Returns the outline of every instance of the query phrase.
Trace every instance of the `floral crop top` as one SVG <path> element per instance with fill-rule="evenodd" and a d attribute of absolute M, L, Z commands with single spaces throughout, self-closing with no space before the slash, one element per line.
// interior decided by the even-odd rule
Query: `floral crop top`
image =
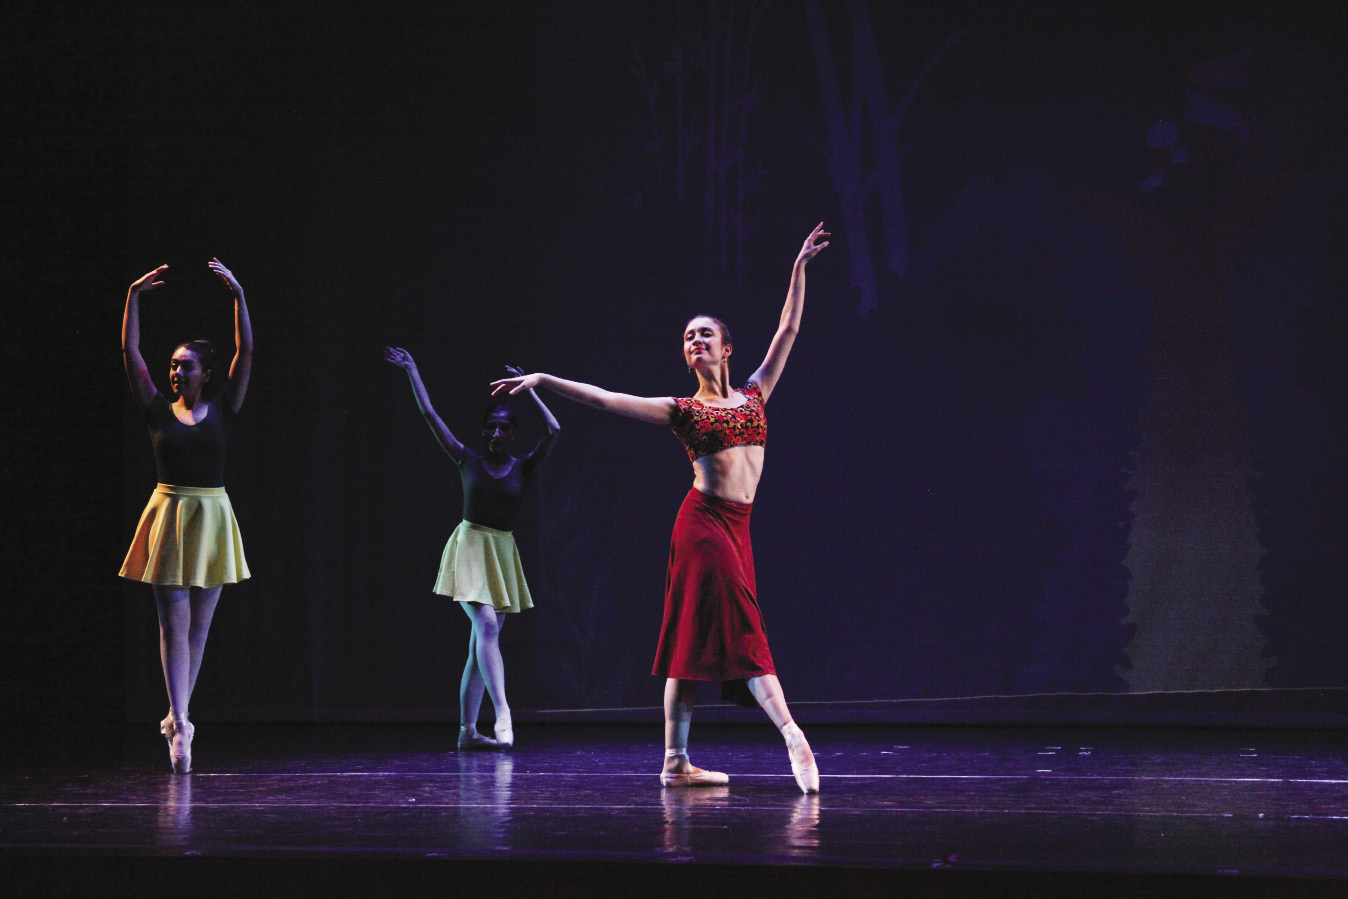
<path fill-rule="evenodd" d="M 737 446 L 765 446 L 767 426 L 763 399 L 758 385 L 750 380 L 740 391 L 746 398 L 746 402 L 738 407 L 726 408 L 709 406 L 693 398 L 674 398 L 676 407 L 671 416 L 670 427 L 683 444 L 691 460 Z"/>

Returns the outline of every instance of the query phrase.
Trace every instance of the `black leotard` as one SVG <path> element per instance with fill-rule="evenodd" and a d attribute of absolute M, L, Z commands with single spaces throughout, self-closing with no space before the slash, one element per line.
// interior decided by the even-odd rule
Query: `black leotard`
<path fill-rule="evenodd" d="M 226 402 L 209 401 L 206 416 L 195 425 L 187 425 L 176 417 L 167 398 L 157 391 L 145 413 L 156 465 L 158 482 L 176 486 L 223 487 L 227 437 L 233 421 L 233 415 Z"/>
<path fill-rule="evenodd" d="M 493 477 L 486 469 L 482 456 L 465 447 L 459 469 L 464 493 L 463 518 L 470 522 L 499 530 L 513 531 L 521 503 L 524 486 L 528 476 L 526 460 L 514 458 L 509 470 L 499 478 Z"/>

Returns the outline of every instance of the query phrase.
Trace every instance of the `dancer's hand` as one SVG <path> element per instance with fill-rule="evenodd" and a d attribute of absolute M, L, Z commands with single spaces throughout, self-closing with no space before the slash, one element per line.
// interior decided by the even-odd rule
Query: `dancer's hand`
<path fill-rule="evenodd" d="M 143 291 L 155 289 L 165 283 L 161 280 L 156 280 L 169 266 L 165 264 L 159 266 L 152 271 L 146 274 L 132 284 L 129 289 L 129 293 L 138 294 Z"/>
<path fill-rule="evenodd" d="M 796 260 L 796 265 L 803 265 L 816 256 L 823 248 L 827 247 L 829 242 L 825 240 L 821 243 L 815 243 L 820 239 L 830 237 L 830 232 L 823 231 L 824 223 L 820 222 L 812 231 L 805 241 Z"/>
<path fill-rule="evenodd" d="M 217 258 L 213 258 L 207 265 L 230 289 L 234 293 L 241 296 L 243 292 L 241 286 L 238 281 L 229 269 L 224 266 Z"/>
<path fill-rule="evenodd" d="M 536 391 L 528 388 L 519 388 L 525 389 L 542 417 L 547 431 L 545 435 L 528 455 L 524 458 L 526 476 L 536 470 L 547 457 L 561 430 L 559 422 Z M 528 376 L 521 368 L 506 364 L 506 368 L 514 378 L 527 380 Z"/>
<path fill-rule="evenodd" d="M 538 373 L 525 375 L 521 370 L 507 366 L 508 370 L 518 373 L 513 377 L 492 382 L 492 395 L 497 395 L 503 390 L 508 389 L 510 395 L 514 395 L 526 390 L 532 390 L 540 384 L 542 375 Z"/>
<path fill-rule="evenodd" d="M 416 370 L 416 364 L 411 354 L 402 348 L 390 347 L 385 347 L 384 357 L 386 361 L 409 372 Z"/>

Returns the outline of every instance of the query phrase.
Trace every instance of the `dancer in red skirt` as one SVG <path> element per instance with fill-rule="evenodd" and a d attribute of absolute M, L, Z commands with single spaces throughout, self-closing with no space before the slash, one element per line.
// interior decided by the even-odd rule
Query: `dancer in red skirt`
<path fill-rule="evenodd" d="M 699 315 L 688 322 L 683 338 L 685 361 L 700 383 L 693 398 L 637 397 L 539 373 L 493 381 L 494 393 L 508 388 L 512 394 L 542 386 L 568 398 L 637 420 L 669 425 L 682 442 L 693 464 L 694 482 L 679 511 L 671 543 L 663 623 L 652 674 L 667 677 L 664 700 L 666 757 L 660 780 L 666 787 L 727 784 L 727 775 L 691 765 L 686 748 L 698 681 L 722 681 L 723 696 L 761 706 L 785 738 L 795 780 L 805 793 L 818 791 L 818 771 L 807 740 L 792 718 L 775 671 L 757 598 L 748 520 L 763 466 L 766 435 L 765 405 L 775 387 L 798 332 L 803 312 L 806 264 L 828 244 L 822 222 L 807 237 L 797 257 L 779 326 L 763 363 L 739 391 L 730 386 L 729 364 L 734 342 L 720 319 Z"/>

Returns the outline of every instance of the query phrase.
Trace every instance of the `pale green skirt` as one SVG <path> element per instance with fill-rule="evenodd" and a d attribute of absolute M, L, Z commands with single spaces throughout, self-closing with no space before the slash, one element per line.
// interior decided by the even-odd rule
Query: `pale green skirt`
<path fill-rule="evenodd" d="M 454 598 L 457 602 L 478 603 L 492 606 L 499 612 L 518 612 L 532 607 L 533 603 L 525 578 L 515 540 L 511 532 L 490 528 L 464 520 L 453 532 L 444 550 L 434 592 Z"/>
<path fill-rule="evenodd" d="M 189 487 L 158 484 L 139 520 L 131 546 L 119 574 L 124 578 L 164 586 L 209 587 L 236 583 L 251 576 L 244 555 L 240 531 L 224 487 Z"/>

